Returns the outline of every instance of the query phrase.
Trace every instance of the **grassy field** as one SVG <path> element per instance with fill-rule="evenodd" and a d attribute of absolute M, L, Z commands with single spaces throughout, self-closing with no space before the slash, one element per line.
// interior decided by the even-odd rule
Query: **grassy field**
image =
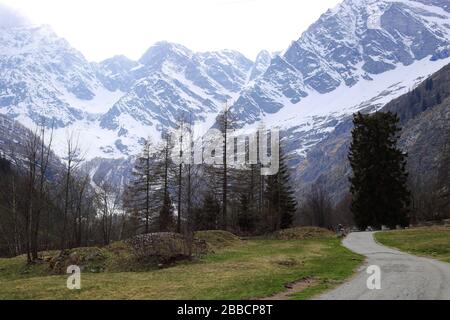
<path fill-rule="evenodd" d="M 427 227 L 404 230 L 400 230 L 376 233 L 375 238 L 381 243 L 388 246 L 397 248 L 401 250 L 415 255 L 432 257 L 450 263 L 450 226 L 437 226 L 433 227 Z"/>
<path fill-rule="evenodd" d="M 306 299 L 320 292 L 343 282 L 362 261 L 362 257 L 349 251 L 341 246 L 340 240 L 332 235 L 323 235 L 313 238 L 298 240 L 259 239 L 241 241 L 230 241 L 224 248 L 215 243 L 215 253 L 208 255 L 197 261 L 183 263 L 169 268 L 143 272 L 118 272 L 82 273 L 82 290 L 71 291 L 66 288 L 66 276 L 56 275 L 49 275 L 45 265 L 29 267 L 25 267 L 23 257 L 8 259 L 0 259 L 0 299 L 250 299 L 269 296 L 285 290 L 284 285 L 305 278 L 314 279 L 309 287 L 289 298 L 296 299 Z"/>

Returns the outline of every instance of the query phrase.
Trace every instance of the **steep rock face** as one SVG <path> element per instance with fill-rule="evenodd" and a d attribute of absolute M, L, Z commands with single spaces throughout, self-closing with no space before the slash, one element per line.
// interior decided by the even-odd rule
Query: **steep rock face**
<path fill-rule="evenodd" d="M 72 48 L 65 40 L 60 38 L 48 27 L 21 26 L 0 29 L 0 111 L 25 122 L 25 124 L 40 123 L 44 120 L 48 123 L 53 122 L 55 127 L 63 127 L 83 118 L 83 112 L 96 112 L 87 108 L 81 108 L 71 102 L 77 101 L 81 103 L 93 100 L 97 91 L 102 88 L 102 84 L 96 78 L 95 70 L 89 62 L 77 51 Z"/>
<path fill-rule="evenodd" d="M 28 168 L 27 152 L 27 146 L 33 133 L 34 132 L 30 130 L 16 121 L 7 116 L 0 114 L 0 158 L 5 159 L 14 165 L 20 170 L 24 170 L 25 173 Z M 48 166 L 47 177 L 49 179 L 57 179 L 62 172 L 64 172 L 64 166 L 59 157 L 52 152 Z M 47 152 L 48 148 L 44 150 Z M 48 136 L 49 132 L 46 133 Z"/>
<path fill-rule="evenodd" d="M 285 149 L 290 155 L 290 166 L 298 172 L 295 184 L 300 196 L 309 190 L 311 183 L 323 181 L 336 202 L 348 189 L 347 177 L 350 171 L 346 160 L 352 124 L 351 115 L 358 111 L 370 113 L 383 108 L 386 104 L 419 85 L 423 80 L 450 62 L 449 56 L 450 36 L 450 18 L 447 1 L 420 0 L 416 1 L 398 0 L 346 0 L 339 5 L 328 11 L 283 53 L 274 57 L 266 71 L 242 92 L 231 110 L 239 117 L 236 126 L 247 128 L 256 128 L 259 122 L 281 128 Z"/>
<path fill-rule="evenodd" d="M 217 52 L 195 53 L 180 45 L 165 42 L 161 42 L 150 48 L 140 60 L 140 67 L 134 71 L 137 81 L 128 93 L 117 102 L 100 120 L 101 127 L 105 129 L 126 131 L 128 123 L 131 120 L 141 125 L 155 128 L 160 131 L 164 128 L 173 128 L 182 117 L 203 123 L 207 122 L 212 123 L 209 118 L 213 118 L 228 100 L 232 100 L 246 83 L 253 63 L 238 52 L 227 50 Z"/>
<path fill-rule="evenodd" d="M 261 120 L 267 126 L 277 126 L 283 128 L 285 148 L 293 156 L 291 166 L 310 169 L 305 175 L 314 180 L 324 171 L 320 166 L 313 168 L 305 158 L 309 152 L 318 165 L 329 160 L 318 160 L 314 146 L 323 142 L 336 152 L 343 152 L 345 138 L 337 146 L 331 143 L 333 136 L 349 126 L 348 117 L 355 111 L 373 112 L 415 87 L 428 76 L 450 62 L 450 16 L 448 0 L 347 0 L 328 11 L 282 53 L 274 54 L 262 51 L 254 64 L 238 52 L 227 50 L 215 52 L 197 53 L 177 44 L 161 42 L 154 45 L 136 62 L 120 55 L 99 63 L 90 63 L 63 39 L 57 37 L 50 28 L 10 23 L 0 25 L 0 113 L 8 115 L 30 128 L 44 121 L 55 128 L 54 149 L 60 155 L 64 154 L 67 132 L 75 131 L 88 158 L 104 173 L 108 167 L 110 176 L 116 165 L 121 167 L 140 151 L 144 138 L 151 136 L 156 140 L 164 128 L 173 128 L 181 118 L 186 117 L 208 128 L 213 125 L 217 114 L 228 100 L 238 118 L 235 125 L 239 127 L 256 127 Z M 100 158 L 113 159 L 99 166 Z"/>
<path fill-rule="evenodd" d="M 293 138 L 299 141 L 300 145 L 293 149 L 304 156 L 306 151 L 324 138 L 347 116 L 355 111 L 365 109 L 369 104 L 375 110 L 415 86 L 423 79 L 439 69 L 449 61 L 450 31 L 450 18 L 447 1 L 370 0 L 345 0 L 343 3 L 328 11 L 283 53 L 274 57 L 265 73 L 244 90 L 231 109 L 239 116 L 238 127 L 251 127 L 262 121 L 268 125 L 279 126 L 295 134 Z"/>
<path fill-rule="evenodd" d="M 270 65 L 272 58 L 277 54 L 272 54 L 265 50 L 263 50 L 258 54 L 250 74 L 250 81 L 254 80 L 263 75 Z"/>
<path fill-rule="evenodd" d="M 180 45 L 164 42 L 158 43 L 149 49 L 139 61 L 133 61 L 123 56 L 117 56 L 98 63 L 91 63 L 79 52 L 71 47 L 67 41 L 59 37 L 47 26 L 35 26 L 27 24 L 13 25 L 0 26 L 0 113 L 5 114 L 32 128 L 43 123 L 55 129 L 55 149 L 58 154 L 63 154 L 67 132 L 76 132 L 89 160 L 97 157 L 112 158 L 127 157 L 137 153 L 141 147 L 142 140 L 150 136 L 157 140 L 162 130 L 175 127 L 178 120 L 184 116 L 209 127 L 214 121 L 215 116 L 227 100 L 231 102 L 247 82 L 254 63 L 236 51 L 226 50 L 215 52 L 195 53 Z"/>
<path fill-rule="evenodd" d="M 446 0 L 412 0 L 428 5 L 432 5 L 437 6 L 443 9 L 448 12 L 450 12 L 450 3 Z"/>
<path fill-rule="evenodd" d="M 135 77 L 133 71 L 139 67 L 139 63 L 128 58 L 124 56 L 114 56 L 113 58 L 107 59 L 96 65 L 97 70 L 97 76 L 105 87 L 110 91 L 114 91 L 119 90 L 123 92 L 127 92 L 132 86 L 135 81 Z"/>
<path fill-rule="evenodd" d="M 423 82 L 414 90 L 388 103 L 381 111 L 390 111 L 398 114 L 403 128 L 399 141 L 400 147 L 408 153 L 408 168 L 414 181 L 409 182 L 428 186 L 437 181 L 445 147 L 450 140 L 450 64 Z M 300 197 L 307 193 L 313 183 L 321 183 L 331 196 L 334 202 L 340 201 L 349 190 L 348 178 L 351 172 L 347 157 L 351 139 L 352 119 L 348 117 L 325 139 L 312 148 L 305 159 L 298 168 L 295 178 Z M 362 110 L 366 112 L 371 110 Z"/>

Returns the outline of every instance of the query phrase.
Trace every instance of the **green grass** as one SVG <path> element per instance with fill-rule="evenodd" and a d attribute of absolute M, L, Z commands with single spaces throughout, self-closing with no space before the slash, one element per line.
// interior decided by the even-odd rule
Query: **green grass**
<path fill-rule="evenodd" d="M 206 241 L 212 250 L 220 250 L 220 249 L 239 244 L 241 242 L 240 238 L 231 233 L 224 231 L 217 230 L 215 231 L 199 231 L 195 233 L 195 237 L 202 240 Z"/>
<path fill-rule="evenodd" d="M 375 236 L 378 242 L 388 246 L 397 248 L 401 250 L 415 255 L 431 257 L 450 263 L 450 226 L 435 226 L 433 227 L 427 227 L 403 230 L 399 230 L 377 233 Z"/>
<path fill-rule="evenodd" d="M 316 239 L 300 240 L 282 240 L 268 239 L 241 241 L 233 241 L 228 247 L 217 249 L 215 254 L 208 255 L 198 261 L 182 263 L 170 268 L 143 272 L 120 272 L 82 273 L 82 290 L 71 291 L 66 288 L 66 276 L 46 274 L 45 266 L 24 267 L 24 258 L 0 259 L 0 299 L 248 299 L 268 296 L 284 291 L 284 284 L 296 281 L 308 277 L 315 279 L 314 283 L 302 292 L 292 296 L 293 299 L 307 299 L 342 282 L 352 274 L 354 269 L 362 262 L 363 258 L 342 247 L 339 240 L 332 236 L 327 235 Z"/>

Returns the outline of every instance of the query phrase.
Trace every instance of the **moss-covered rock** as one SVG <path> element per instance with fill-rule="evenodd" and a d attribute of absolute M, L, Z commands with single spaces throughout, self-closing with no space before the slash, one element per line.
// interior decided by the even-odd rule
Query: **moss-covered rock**
<path fill-rule="evenodd" d="M 76 265 L 80 268 L 82 272 L 89 272 L 93 273 L 102 272 L 105 270 L 105 266 L 106 258 L 104 252 L 104 250 L 96 247 L 91 247 L 87 248 L 78 248 L 65 250 L 60 253 L 49 259 L 49 266 L 52 272 L 57 274 L 61 274 L 66 273 L 67 268 L 72 265 Z"/>
<path fill-rule="evenodd" d="M 132 248 L 139 263 L 147 265 L 166 266 L 178 261 L 190 259 L 193 257 L 198 257 L 207 254 L 208 248 L 206 241 L 200 239 L 192 238 L 190 239 L 180 234 L 167 232 L 161 233 L 151 233 L 137 236 L 127 241 L 127 242 Z"/>

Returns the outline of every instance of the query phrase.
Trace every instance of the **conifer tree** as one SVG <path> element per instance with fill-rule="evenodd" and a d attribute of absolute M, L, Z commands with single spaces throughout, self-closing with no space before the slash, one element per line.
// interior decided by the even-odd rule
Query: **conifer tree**
<path fill-rule="evenodd" d="M 174 222 L 173 203 L 171 195 L 172 183 L 177 172 L 177 167 L 174 163 L 171 157 L 173 146 L 173 142 L 171 139 L 170 134 L 166 132 L 163 135 L 163 141 L 157 154 L 158 159 L 157 164 L 157 170 L 155 173 L 158 177 L 159 183 L 162 187 L 158 190 L 161 207 L 158 218 L 159 224 L 159 231 L 162 232 L 169 231 L 172 227 Z"/>
<path fill-rule="evenodd" d="M 221 209 L 219 201 L 215 198 L 212 192 L 208 192 L 204 197 L 202 207 L 197 210 L 196 209 L 195 226 L 195 230 L 216 230 L 218 226 L 219 214 Z"/>
<path fill-rule="evenodd" d="M 406 155 L 397 146 L 400 130 L 398 116 L 392 113 L 376 113 L 372 115 L 365 115 L 358 113 L 354 115 L 354 128 L 352 132 L 353 141 L 350 148 L 349 159 L 353 173 L 350 179 L 352 197 L 352 211 L 356 223 L 359 227 L 364 229 L 368 226 L 379 227 L 385 225 L 392 227 L 399 225 L 407 226 L 408 222 L 408 209 L 410 202 L 410 193 L 406 185 L 408 175 L 406 171 Z"/>
<path fill-rule="evenodd" d="M 158 219 L 159 231 L 162 232 L 166 232 L 171 230 L 173 226 L 174 222 L 174 214 L 173 203 L 171 197 L 169 193 L 164 194 L 164 200 L 162 204 L 161 210 L 160 210 Z"/>
<path fill-rule="evenodd" d="M 266 210 L 270 226 L 269 227 L 273 230 L 290 228 L 293 222 L 297 204 L 294 194 L 294 192 L 290 184 L 290 177 L 289 170 L 287 166 L 285 157 L 280 147 L 279 165 L 279 169 L 278 173 L 272 176 L 267 176 L 266 181 L 265 196 L 267 204 Z"/>

